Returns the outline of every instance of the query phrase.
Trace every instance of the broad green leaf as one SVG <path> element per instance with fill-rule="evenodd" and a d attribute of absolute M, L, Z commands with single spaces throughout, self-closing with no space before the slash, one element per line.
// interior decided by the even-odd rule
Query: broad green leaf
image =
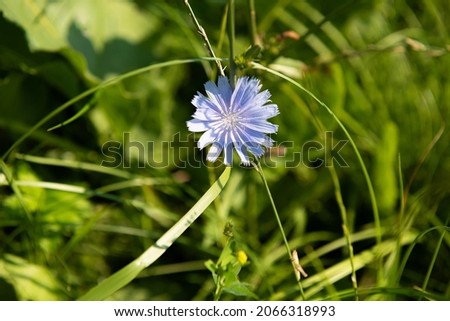
<path fill-rule="evenodd" d="M 99 52 L 103 49 L 106 43 L 116 39 L 126 39 L 127 42 L 136 43 L 142 40 L 148 33 L 150 29 L 156 27 L 151 23 L 155 23 L 143 11 L 139 11 L 132 1 L 112 0 L 65 0 L 51 3 L 47 6 L 46 11 L 50 20 L 56 25 L 63 30 L 65 38 L 70 44 L 77 40 L 81 41 L 83 39 L 75 39 L 74 28 L 78 28 L 84 38 L 90 41 L 95 51 Z"/>
<path fill-rule="evenodd" d="M 24 201 L 28 209 L 32 212 L 38 211 L 40 207 L 45 196 L 45 190 L 41 188 L 33 188 L 21 186 L 19 187 L 17 183 L 17 186 L 20 190 Z M 23 163 L 15 167 L 15 183 L 20 180 L 29 181 L 36 181 L 40 179 L 32 170 L 28 164 Z M 6 206 L 13 206 L 11 207 L 19 206 L 18 202 L 17 195 L 14 195 L 7 199 Z"/>
<path fill-rule="evenodd" d="M 21 1 L 11 0 L 5 0 L 0 2 L 0 11 L 2 11 L 6 18 L 16 23 L 25 30 L 29 44 L 30 49 L 37 50 L 56 51 L 68 45 L 67 44 L 65 37 L 64 29 L 49 17 L 46 12 L 46 4 L 49 2 L 45 0 L 25 0 Z"/>
<path fill-rule="evenodd" d="M 256 300 L 259 298 L 249 289 L 249 285 L 246 284 L 241 282 L 235 282 L 233 283 L 228 285 L 223 288 L 223 291 L 232 294 L 236 296 L 243 296 L 251 298 Z"/>
<path fill-rule="evenodd" d="M 95 50 L 101 50 L 107 41 L 122 38 L 132 42 L 137 42 L 143 39 L 151 27 L 151 23 L 144 13 L 140 12 L 131 1 L 105 0 L 71 0 L 59 1 L 33 0 L 5 0 L 0 3 L 0 9 L 8 19 L 20 25 L 26 32 L 31 50 L 56 51 L 68 46 L 74 41 L 81 41 L 81 39 L 74 39 L 74 27 L 83 32 L 82 36 L 90 42 Z"/>
<path fill-rule="evenodd" d="M 13 285 L 19 300 L 63 300 L 67 298 L 62 289 L 63 289 L 61 285 L 58 281 L 48 269 L 42 266 L 31 263 L 19 257 L 9 254 L 7 254 L 0 258 L 0 276 Z"/>
<path fill-rule="evenodd" d="M 10 186 L 15 195 L 10 198 L 14 200 L 13 202 L 18 202 L 14 204 L 17 205 L 17 209 L 21 208 L 21 209 L 25 214 L 25 216 L 28 221 L 32 221 L 31 213 L 27 205 L 26 200 L 22 194 L 21 190 L 17 186 L 15 180 L 11 171 L 8 165 L 0 158 L 0 169 L 3 174 L 3 178 L 0 182 L 3 181 Z M 13 203 L 12 207 L 15 207 Z M 13 210 L 12 212 L 17 212 Z"/>
<path fill-rule="evenodd" d="M 88 81 L 96 83 L 96 79 L 87 70 L 87 65 L 93 74 L 102 77 L 109 73 L 118 73 L 144 65 L 150 61 L 148 51 L 135 45 L 141 41 L 157 26 L 156 19 L 141 11 L 130 1 L 108 0 L 73 0 L 57 1 L 35 0 L 2 0 L 0 4 L 0 9 L 6 18 L 21 27 L 25 32 L 28 42 L 28 46 L 31 51 L 40 51 L 61 52 Z"/>

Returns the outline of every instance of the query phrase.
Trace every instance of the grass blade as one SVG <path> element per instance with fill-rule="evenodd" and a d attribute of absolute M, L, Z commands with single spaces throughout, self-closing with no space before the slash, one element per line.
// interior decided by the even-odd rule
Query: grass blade
<path fill-rule="evenodd" d="M 17 140 L 15 142 L 1 157 L 4 161 L 8 156 L 8 155 L 33 133 L 40 128 L 50 120 L 71 106 L 84 98 L 89 96 L 101 89 L 108 87 L 121 81 L 152 70 L 166 67 L 185 64 L 207 60 L 207 58 L 193 58 L 195 59 L 174 60 L 158 63 L 152 65 L 137 69 L 106 81 L 85 91 L 61 105 L 48 114 L 33 126 Z"/>
<path fill-rule="evenodd" d="M 372 182 L 366 166 L 357 146 L 356 145 L 352 137 L 344 125 L 341 121 L 331 109 L 323 102 L 319 99 L 310 91 L 293 79 L 281 73 L 257 63 L 253 62 L 252 64 L 253 68 L 263 70 L 268 72 L 281 78 L 286 80 L 300 89 L 306 93 L 324 108 L 326 109 L 328 113 L 332 116 L 339 126 L 343 131 L 347 137 L 356 155 L 361 167 L 366 182 L 370 197 L 374 218 L 374 222 L 376 234 L 376 241 L 378 245 L 381 245 L 382 239 L 381 225 L 377 202 Z M 378 268 L 379 283 L 383 280 L 383 275 L 384 275 L 382 262 L 380 260 Z"/>
<path fill-rule="evenodd" d="M 81 300 L 101 300 L 105 299 L 132 281 L 138 274 L 157 260 L 173 243 L 204 211 L 214 200 L 218 196 L 225 186 L 228 180 L 231 171 L 231 167 L 226 167 L 224 171 L 215 183 L 209 189 L 189 211 L 171 228 L 159 239 L 139 257 L 123 268 L 109 277 L 78 299 Z"/>

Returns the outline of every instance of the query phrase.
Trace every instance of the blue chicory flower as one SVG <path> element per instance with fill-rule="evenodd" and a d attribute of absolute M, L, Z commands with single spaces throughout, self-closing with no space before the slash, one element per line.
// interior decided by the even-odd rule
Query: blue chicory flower
<path fill-rule="evenodd" d="M 241 160 L 241 164 L 249 165 L 250 161 L 247 151 L 258 158 L 264 154 L 263 147 L 268 148 L 273 145 L 273 141 L 267 134 L 277 133 L 278 126 L 271 123 L 266 120 L 280 114 L 276 104 L 267 104 L 271 95 L 268 90 L 261 91 L 261 82 L 257 78 L 242 77 L 237 80 L 236 87 L 232 89 L 227 78 L 221 76 L 218 80 L 218 85 L 209 80 L 205 85 L 207 97 L 199 92 L 193 97 L 192 104 L 197 107 L 192 120 L 187 121 L 188 129 L 193 132 L 204 132 L 198 142 L 198 148 L 202 149 L 212 143 L 206 159 L 214 163 L 222 151 L 224 151 L 224 164 L 232 166 L 233 145 Z"/>

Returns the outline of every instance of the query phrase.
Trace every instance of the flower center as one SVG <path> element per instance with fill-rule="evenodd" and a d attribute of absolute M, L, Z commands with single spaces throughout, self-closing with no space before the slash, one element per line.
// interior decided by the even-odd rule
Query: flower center
<path fill-rule="evenodd" d="M 239 122 L 239 118 L 235 113 L 232 113 L 224 115 L 223 122 L 224 125 L 226 129 L 232 129 L 238 126 Z"/>

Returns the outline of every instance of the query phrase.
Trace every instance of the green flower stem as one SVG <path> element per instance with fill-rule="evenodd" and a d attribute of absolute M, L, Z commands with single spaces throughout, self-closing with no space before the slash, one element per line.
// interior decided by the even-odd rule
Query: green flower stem
<path fill-rule="evenodd" d="M 200 25 L 192 8 L 190 5 L 188 0 L 185 0 L 184 2 L 188 9 L 193 22 L 202 38 L 203 38 L 206 47 L 210 55 L 214 60 L 221 75 L 225 77 L 224 72 L 221 64 L 221 60 L 217 58 L 204 28 Z"/>
<path fill-rule="evenodd" d="M 229 81 L 232 88 L 234 88 L 235 85 L 236 67 L 234 59 L 235 55 L 235 9 L 234 0 L 229 0 L 228 3 L 228 9 L 229 19 L 228 24 L 229 48 L 230 46 L 229 53 Z"/>
<path fill-rule="evenodd" d="M 250 20 L 250 25 L 252 41 L 252 45 L 256 45 L 261 46 L 261 41 L 258 35 L 257 29 L 256 18 L 256 13 L 254 0 L 250 0 L 248 1 Z"/>
<path fill-rule="evenodd" d="M 140 256 L 129 264 L 106 279 L 78 299 L 81 300 L 104 300 L 125 286 L 138 276 L 138 274 L 157 260 L 186 230 L 204 211 L 216 198 L 224 188 L 230 176 L 231 167 L 226 167 L 224 171 L 218 179 L 198 201 L 182 218 L 159 239 Z"/>
<path fill-rule="evenodd" d="M 263 182 L 265 187 L 273 209 L 277 222 L 279 228 L 282 236 L 287 253 L 291 261 L 292 263 L 294 258 L 293 258 L 291 250 L 284 231 L 282 223 L 280 218 L 274 201 L 269 187 L 261 166 L 259 163 L 257 164 L 252 163 L 255 169 L 259 174 Z M 307 300 L 305 298 L 304 291 L 302 285 L 298 276 L 298 272 L 294 267 L 294 272 L 299 288 L 303 300 Z"/>

